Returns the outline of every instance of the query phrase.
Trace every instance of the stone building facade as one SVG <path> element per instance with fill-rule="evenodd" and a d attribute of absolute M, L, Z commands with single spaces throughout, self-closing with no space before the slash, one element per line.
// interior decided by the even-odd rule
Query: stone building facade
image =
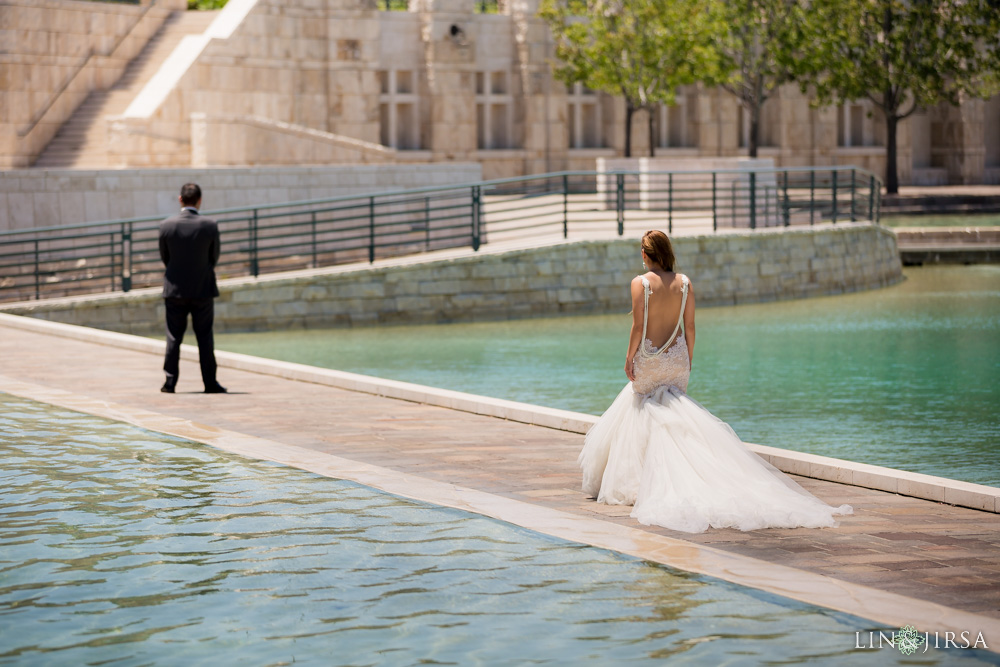
<path fill-rule="evenodd" d="M 554 49 L 547 26 L 536 16 L 537 0 L 417 0 L 399 6 L 400 0 L 231 0 L 204 35 L 183 42 L 122 116 L 107 119 L 109 162 L 115 167 L 150 167 L 470 161 L 482 163 L 484 177 L 493 178 L 570 169 L 594 170 L 596 158 L 621 156 L 625 144 L 623 100 L 555 81 L 549 72 Z M 865 102 L 816 110 L 795 86 L 788 86 L 763 106 L 761 157 L 772 158 L 777 166 L 858 165 L 882 175 L 885 163 L 885 125 Z M 957 184 L 1000 183 L 1000 99 L 970 100 L 957 107 L 943 105 L 901 123 L 899 139 L 900 182 L 904 184 Z M 739 156 L 746 154 L 747 119 L 734 98 L 721 90 L 692 87 L 681 91 L 676 105 L 653 111 L 653 138 L 643 112 L 633 121 L 633 154 L 646 155 L 652 142 L 656 156 L 678 159 Z M 2 167 L 26 166 L 41 148 L 8 132 L 0 145 Z M 6 112 L 11 126 L 25 127 L 44 101 L 40 95 L 23 95 Z M 19 82 L 4 81 L 4 87 L 34 85 L 37 79 L 26 59 Z M 64 0 L 41 0 L 48 9 L 104 4 Z M 0 0 L 0 12 L 20 0 Z M 158 5 L 156 0 L 144 0 L 143 7 Z M 172 0 L 160 0 L 160 10 Z"/>

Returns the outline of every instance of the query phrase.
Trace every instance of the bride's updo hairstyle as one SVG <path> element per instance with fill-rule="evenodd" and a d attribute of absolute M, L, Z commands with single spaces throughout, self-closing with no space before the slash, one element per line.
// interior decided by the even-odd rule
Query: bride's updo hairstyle
<path fill-rule="evenodd" d="M 657 264 L 665 271 L 673 271 L 675 260 L 672 244 L 666 234 L 658 230 L 650 230 L 645 233 L 641 242 L 641 248 L 649 259 Z"/>

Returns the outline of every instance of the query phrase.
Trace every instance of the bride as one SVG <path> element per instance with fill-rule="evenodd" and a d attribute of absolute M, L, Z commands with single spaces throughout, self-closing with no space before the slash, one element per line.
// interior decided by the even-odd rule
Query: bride
<path fill-rule="evenodd" d="M 578 461 L 583 471 L 583 490 L 603 504 L 634 506 L 631 516 L 646 525 L 655 524 L 674 530 L 696 533 L 711 527 L 750 530 L 773 527 L 821 527 L 838 525 L 832 515 L 852 514 L 850 505 L 829 506 L 805 490 L 778 469 L 749 450 L 730 427 L 703 408 L 686 394 L 695 342 L 695 300 L 689 278 L 673 271 L 674 253 L 666 234 L 657 230 L 646 232 L 641 241 L 643 264 L 649 271 L 631 281 L 633 320 L 624 370 L 630 381 L 586 436 Z"/>

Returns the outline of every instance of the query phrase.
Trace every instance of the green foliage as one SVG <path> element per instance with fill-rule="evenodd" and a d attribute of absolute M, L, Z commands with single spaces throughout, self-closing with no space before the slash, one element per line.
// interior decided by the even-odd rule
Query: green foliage
<path fill-rule="evenodd" d="M 632 113 L 641 109 L 650 109 L 660 103 L 674 103 L 677 87 L 695 82 L 713 69 L 713 56 L 708 18 L 697 0 L 544 0 L 538 13 L 549 25 L 555 40 L 556 55 L 559 60 L 554 69 L 555 77 L 568 84 L 581 82 L 590 89 L 624 97 L 627 106 L 626 127 L 626 157 L 631 153 L 630 133 Z"/>
<path fill-rule="evenodd" d="M 474 0 L 474 13 L 481 14 L 499 14 L 499 4 L 498 0 Z"/>
<path fill-rule="evenodd" d="M 719 64 L 719 76 L 715 78 L 703 77 L 706 83 L 719 85 L 735 96 L 750 115 L 751 121 L 749 151 L 751 157 L 757 156 L 760 108 L 779 86 L 794 80 L 803 67 L 800 59 L 806 32 L 805 25 L 807 18 L 805 4 L 796 0 L 706 0 L 706 7 L 717 33 L 714 44 Z"/>
<path fill-rule="evenodd" d="M 896 155 L 896 127 L 898 122 L 919 110 L 942 102 L 957 103 L 963 95 L 988 96 L 996 90 L 998 65 L 997 56 L 998 14 L 988 0 L 812 0 L 808 37 L 810 48 L 803 58 L 803 68 L 810 73 L 801 79 L 804 89 L 811 84 L 818 104 L 842 103 L 849 100 L 868 99 L 882 112 L 887 124 L 888 153 L 886 183 L 889 192 L 897 192 Z"/>
<path fill-rule="evenodd" d="M 836 103 L 868 97 L 880 108 L 904 118 L 919 109 L 944 101 L 957 103 L 961 93 L 983 94 L 992 86 L 987 85 L 989 54 L 996 55 L 996 34 L 995 13 L 984 0 L 815 0 L 811 57 L 813 76 L 809 78 L 820 103 Z"/>
<path fill-rule="evenodd" d="M 188 10 L 215 10 L 223 8 L 226 4 L 228 0 L 188 0 Z"/>

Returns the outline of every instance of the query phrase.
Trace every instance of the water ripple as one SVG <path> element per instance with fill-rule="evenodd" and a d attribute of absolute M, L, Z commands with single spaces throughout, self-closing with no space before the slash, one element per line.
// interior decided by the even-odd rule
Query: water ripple
<path fill-rule="evenodd" d="M 207 663 L 388 665 L 433 664 L 477 665 L 659 663 L 668 657 L 678 664 L 756 664 L 762 661 L 840 665 L 901 663 L 897 655 L 852 652 L 855 630 L 868 630 L 859 619 L 551 538 L 455 510 L 427 506 L 356 485 L 265 462 L 248 461 L 195 444 L 0 394 L 0 629 L 0 664 L 186 665 Z M 914 664 L 940 664 L 946 656 L 929 654 Z"/>

